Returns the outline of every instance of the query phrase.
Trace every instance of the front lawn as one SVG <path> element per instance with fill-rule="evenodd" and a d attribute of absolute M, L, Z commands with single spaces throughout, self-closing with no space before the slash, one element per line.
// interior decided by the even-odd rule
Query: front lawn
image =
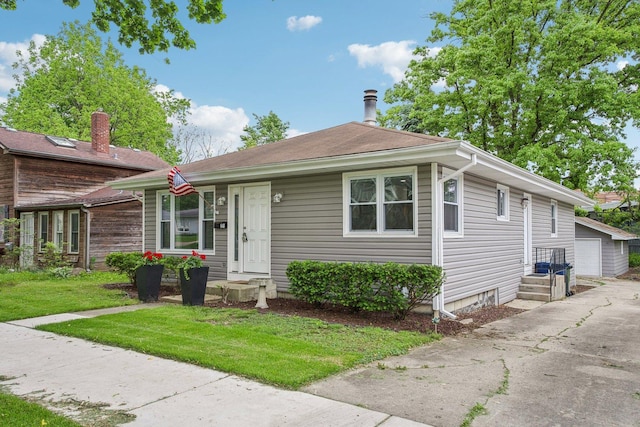
<path fill-rule="evenodd" d="M 86 310 L 134 304 L 139 301 L 130 299 L 126 293 L 118 290 L 106 290 L 103 284 L 129 282 L 125 275 L 106 272 L 99 272 L 85 273 L 67 278 L 54 278 L 46 272 L 0 272 L 0 322 L 68 312 L 74 312 Z"/>
<path fill-rule="evenodd" d="M 0 425 L 7 426 L 45 426 L 68 427 L 80 427 L 81 425 L 70 419 L 59 415 L 39 405 L 25 401 L 18 397 L 0 392 Z"/>
<path fill-rule="evenodd" d="M 438 335 L 393 331 L 371 327 L 359 328 L 327 323 L 318 319 L 272 314 L 262 314 L 255 310 L 226 309 L 198 307 L 166 306 L 148 310 L 141 310 L 41 326 L 37 329 L 81 338 L 199 365 L 261 381 L 266 383 L 294 389 L 311 382 L 364 363 L 406 353 L 410 348 L 436 340 Z"/>

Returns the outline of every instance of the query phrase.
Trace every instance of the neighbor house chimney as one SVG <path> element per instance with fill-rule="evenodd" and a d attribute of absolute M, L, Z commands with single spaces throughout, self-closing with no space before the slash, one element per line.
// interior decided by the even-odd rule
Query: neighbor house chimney
<path fill-rule="evenodd" d="M 364 100 L 365 108 L 364 119 L 364 123 L 376 126 L 377 117 L 376 119 L 377 112 L 376 109 L 377 96 L 376 95 L 378 90 L 371 89 L 363 91 L 365 92 Z"/>
<path fill-rule="evenodd" d="M 91 135 L 92 149 L 98 153 L 102 153 L 109 154 L 110 133 L 109 115 L 102 111 L 97 111 L 91 114 Z"/>

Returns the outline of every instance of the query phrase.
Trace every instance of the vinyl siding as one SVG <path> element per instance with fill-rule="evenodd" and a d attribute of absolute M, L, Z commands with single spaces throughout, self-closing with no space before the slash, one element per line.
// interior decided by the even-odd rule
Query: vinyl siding
<path fill-rule="evenodd" d="M 356 262 L 375 262 L 382 263 L 390 261 L 402 263 L 416 263 L 431 264 L 431 259 L 430 170 L 429 166 L 419 166 L 418 171 L 418 221 L 418 236 L 406 237 L 343 237 L 343 224 L 342 173 L 275 180 L 271 182 L 272 193 L 281 192 L 285 195 L 281 204 L 272 204 L 271 216 L 272 220 L 272 276 L 276 283 L 279 291 L 287 291 L 289 287 L 285 272 L 288 264 L 295 260 L 309 260 Z"/>
<path fill-rule="evenodd" d="M 534 194 L 532 202 L 533 209 L 532 214 L 533 235 L 532 238 L 534 250 L 533 256 L 535 264 L 535 248 L 564 248 L 565 252 L 566 262 L 575 266 L 575 253 L 574 249 L 575 237 L 575 212 L 573 206 L 565 203 L 558 202 L 558 220 L 556 237 L 551 237 L 551 199 Z M 571 274 L 571 280 L 572 286 L 575 285 L 575 274 Z"/>
<path fill-rule="evenodd" d="M 496 204 L 496 183 L 465 173 L 463 181 L 463 237 L 444 238 L 444 266 L 446 274 L 445 291 L 445 303 L 451 302 L 492 290 L 498 289 L 498 302 L 503 303 L 515 298 L 523 271 L 523 212 L 520 202 L 522 198 L 522 191 L 509 187 L 509 221 L 498 220 Z"/>
<path fill-rule="evenodd" d="M 612 239 L 610 235 L 597 231 L 576 223 L 576 238 L 596 238 L 601 240 L 601 258 L 602 275 L 606 277 L 614 277 L 624 273 L 629 269 L 628 262 L 628 242 L 624 241 L 616 241 Z M 620 245 L 624 246 L 621 254 Z"/>
<path fill-rule="evenodd" d="M 209 266 L 209 280 L 223 280 L 227 278 L 227 229 L 222 229 L 216 228 L 214 233 L 215 251 L 214 255 L 208 255 L 204 264 Z M 157 223 L 157 208 L 156 190 L 146 190 L 144 198 L 144 242 L 142 250 L 160 251 L 156 237 Z M 227 197 L 227 203 L 223 206 L 216 206 L 218 212 L 215 217 L 216 222 L 228 222 L 227 210 L 229 203 L 226 185 L 215 185 L 215 200 L 222 196 Z M 190 251 L 180 251 L 170 252 L 163 250 L 161 252 L 166 256 L 179 256 L 190 254 Z"/>

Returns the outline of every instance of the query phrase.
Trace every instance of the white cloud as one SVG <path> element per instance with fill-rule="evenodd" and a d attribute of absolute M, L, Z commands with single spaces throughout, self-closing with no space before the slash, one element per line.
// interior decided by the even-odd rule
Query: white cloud
<path fill-rule="evenodd" d="M 249 124 L 249 118 L 242 108 L 231 109 L 223 106 L 197 105 L 193 103 L 190 109 L 190 114 L 187 120 L 189 124 L 197 127 L 208 132 L 212 137 L 218 139 L 222 142 L 229 143 L 233 152 L 242 145 L 240 137 L 243 133 L 243 128 Z"/>
<path fill-rule="evenodd" d="M 616 66 L 619 71 L 623 70 L 625 67 L 629 65 L 629 61 L 624 60 L 620 60 L 622 61 L 617 62 Z"/>
<path fill-rule="evenodd" d="M 386 42 L 373 46 L 366 44 L 352 44 L 348 46 L 349 53 L 353 56 L 357 58 L 359 67 L 364 68 L 372 66 L 376 66 L 382 68 L 383 72 L 392 77 L 394 82 L 398 82 L 402 80 L 405 72 L 410 61 L 414 59 L 413 52 L 416 42 L 412 40 L 405 40 L 397 42 Z M 429 56 L 435 56 L 441 48 L 433 48 L 429 50 Z"/>
<path fill-rule="evenodd" d="M 303 17 L 292 16 L 287 19 L 287 29 L 290 31 L 299 31 L 308 30 L 322 22 L 322 18 L 317 16 L 308 15 Z"/>
<path fill-rule="evenodd" d="M 293 129 L 291 128 L 287 130 L 286 134 L 286 138 L 291 138 L 297 136 L 303 135 L 307 133 L 309 132 L 307 132 L 301 131 L 297 129 Z"/>
<path fill-rule="evenodd" d="M 0 41 L 0 94 L 5 94 L 16 85 L 12 75 L 15 71 L 11 66 L 19 59 L 16 53 L 19 49 L 27 59 L 28 55 L 28 49 L 30 41 L 34 41 L 37 47 L 41 46 L 47 38 L 43 35 L 39 34 L 35 34 L 30 38 L 32 39 L 21 42 L 8 42 Z"/>

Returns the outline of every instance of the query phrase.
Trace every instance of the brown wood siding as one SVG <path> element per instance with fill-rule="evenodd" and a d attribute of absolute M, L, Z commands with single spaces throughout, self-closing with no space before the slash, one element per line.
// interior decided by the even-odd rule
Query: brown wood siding
<path fill-rule="evenodd" d="M 523 221 L 523 210 L 520 204 L 523 192 L 515 188 L 509 188 L 509 221 L 497 220 L 496 183 L 470 174 L 465 174 L 463 180 L 463 237 L 444 237 L 444 268 L 446 273 L 445 292 L 445 303 L 451 302 L 495 289 L 499 290 L 498 299 L 501 304 L 514 299 L 523 273 L 523 260 L 524 256 L 523 241 L 524 230 Z"/>
<path fill-rule="evenodd" d="M 14 216 L 13 208 L 14 202 L 14 184 L 13 180 L 14 170 L 14 161 L 12 156 L 3 153 L 0 157 L 0 205 L 9 205 L 9 213 L 10 217 Z"/>
<path fill-rule="evenodd" d="M 131 202 L 113 204 L 90 208 L 90 241 L 89 254 L 95 261 L 95 269 L 106 269 L 105 258 L 110 252 L 126 252 L 141 251 L 142 233 L 142 204 L 138 201 L 129 201 Z"/>
<path fill-rule="evenodd" d="M 431 264 L 431 215 L 430 166 L 419 166 L 418 171 L 418 236 L 402 238 L 396 237 L 343 237 L 343 203 L 342 174 L 319 175 L 275 180 L 271 182 L 272 193 L 280 192 L 284 194 L 283 203 L 272 204 L 271 256 L 272 276 L 276 282 L 279 291 L 286 291 L 290 287 L 285 272 L 288 264 L 295 260 L 309 260 L 356 262 L 390 262 Z"/>
<path fill-rule="evenodd" d="M 139 171 L 108 167 L 99 165 L 85 164 L 38 158 L 16 157 L 17 161 L 16 180 L 16 204 L 27 204 L 42 203 L 49 200 L 60 200 L 85 194 L 91 191 L 104 186 L 106 182 L 121 178 L 139 174 Z"/>

